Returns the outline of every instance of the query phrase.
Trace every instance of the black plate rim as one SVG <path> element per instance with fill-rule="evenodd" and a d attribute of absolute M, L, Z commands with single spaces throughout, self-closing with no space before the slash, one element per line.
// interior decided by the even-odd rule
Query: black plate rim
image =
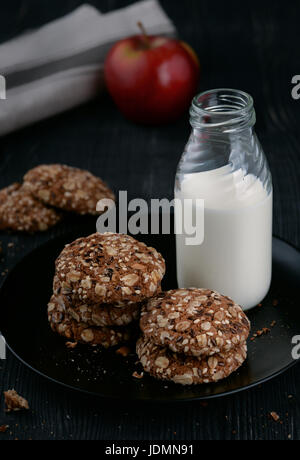
<path fill-rule="evenodd" d="M 154 397 L 144 399 L 129 396 L 124 398 L 124 396 L 112 395 L 108 396 L 97 392 L 90 391 L 67 384 L 45 374 L 32 366 L 20 357 L 6 341 L 6 345 L 10 352 L 25 366 L 36 374 L 61 387 L 87 395 L 96 397 L 102 399 L 106 399 L 112 401 L 121 401 L 151 403 L 161 403 L 165 404 L 174 403 L 186 403 L 195 401 L 199 401 L 216 399 L 237 394 L 254 388 L 276 378 L 295 366 L 299 364 L 299 360 L 295 360 L 283 368 L 266 377 L 248 385 L 243 386 L 239 388 L 212 395 L 195 397 L 188 397 L 180 399 L 170 397 L 169 399 L 158 399 Z M 59 237 L 55 237 L 40 245 L 29 252 L 19 261 L 16 264 L 10 272 L 4 282 L 0 290 L 1 291 L 8 278 L 10 277 L 18 263 L 26 257 L 30 256 L 32 252 L 37 251 L 59 238 L 67 237 L 67 235 L 60 235 Z M 300 252 L 297 247 L 280 237 L 273 235 L 273 238 L 278 240 L 284 243 L 298 252 L 300 256 Z"/>

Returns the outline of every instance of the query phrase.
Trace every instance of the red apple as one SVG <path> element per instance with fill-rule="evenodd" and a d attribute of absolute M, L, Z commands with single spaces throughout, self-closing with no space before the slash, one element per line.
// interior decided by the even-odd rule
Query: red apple
<path fill-rule="evenodd" d="M 124 115 L 133 121 L 152 124 L 168 122 L 178 118 L 188 107 L 197 89 L 200 71 L 198 58 L 190 46 L 178 40 L 157 36 L 148 36 L 144 33 L 120 41 L 113 46 L 106 59 L 105 66 L 105 78 L 108 89 L 115 102 Z"/>

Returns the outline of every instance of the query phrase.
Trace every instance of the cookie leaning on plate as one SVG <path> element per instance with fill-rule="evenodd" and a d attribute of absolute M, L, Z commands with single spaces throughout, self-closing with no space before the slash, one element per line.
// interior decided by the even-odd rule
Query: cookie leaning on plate
<path fill-rule="evenodd" d="M 28 171 L 24 177 L 24 186 L 31 194 L 44 203 L 66 211 L 69 211 L 81 214 L 88 214 L 97 215 L 96 206 L 99 200 L 104 199 L 116 200 L 114 194 L 104 182 L 99 178 L 87 171 L 65 165 L 55 164 L 51 165 L 40 165 Z"/>
<path fill-rule="evenodd" d="M 196 357 L 173 353 L 168 347 L 162 347 L 156 345 L 148 339 L 143 337 L 138 340 L 136 350 L 139 358 L 146 372 L 159 379 L 171 381 L 178 384 L 185 385 L 214 383 L 227 377 L 238 369 L 243 363 L 247 356 L 247 347 L 245 343 L 238 346 L 225 353 L 216 354 L 210 357 Z"/>
<path fill-rule="evenodd" d="M 240 306 L 234 303 L 231 299 L 211 290 L 203 289 L 178 289 L 159 294 L 145 304 L 142 310 L 140 324 L 143 334 L 155 344 L 161 346 L 167 346 L 171 351 L 191 356 L 210 356 L 216 353 L 225 353 L 242 344 L 247 340 L 250 330 L 250 322 Z"/>
<path fill-rule="evenodd" d="M 15 183 L 1 190 L 0 191 L 0 230 L 11 230 L 32 233 L 46 230 L 55 225 L 61 220 L 62 214 L 53 209 L 48 207 L 35 198 L 19 183 Z"/>
<path fill-rule="evenodd" d="M 72 317 L 67 314 L 59 299 L 54 296 L 52 296 L 48 305 L 48 320 L 53 331 L 66 338 L 73 341 L 80 342 L 84 344 L 95 345 L 99 345 L 105 348 L 112 347 L 129 340 L 130 336 L 130 330 L 127 328 L 122 328 L 114 327 L 116 328 L 102 327 L 91 327 L 85 323 L 75 321 Z"/>
<path fill-rule="evenodd" d="M 113 304 L 117 306 L 132 303 L 139 303 L 151 297 L 160 291 L 161 281 L 165 273 L 165 263 L 163 258 L 154 248 L 148 247 L 144 244 L 127 235 L 110 233 L 101 234 L 96 233 L 86 237 L 80 238 L 65 247 L 56 261 L 56 281 L 55 290 L 61 288 L 62 294 L 69 295 L 74 305 L 89 304 Z"/>

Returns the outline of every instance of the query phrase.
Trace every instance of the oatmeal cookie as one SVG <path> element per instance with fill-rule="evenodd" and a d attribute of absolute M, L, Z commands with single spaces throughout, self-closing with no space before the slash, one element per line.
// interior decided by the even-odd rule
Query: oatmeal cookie
<path fill-rule="evenodd" d="M 143 307 L 141 315 L 140 326 L 145 336 L 158 345 L 169 347 L 171 351 L 193 356 L 209 356 L 214 354 L 231 350 L 247 340 L 250 330 L 250 322 L 240 306 L 234 303 L 231 299 L 211 290 L 203 289 L 180 289 L 161 293 L 148 301 Z"/>
<path fill-rule="evenodd" d="M 108 233 L 102 234 L 96 233 L 86 237 L 80 238 L 65 247 L 56 261 L 56 282 L 54 287 L 56 291 L 60 288 L 62 293 L 70 296 L 74 305 L 82 303 L 95 304 L 112 304 L 119 306 L 130 303 L 139 303 L 159 292 L 162 279 L 165 273 L 165 263 L 163 258 L 154 248 L 148 247 L 144 244 L 127 235 Z"/>
<path fill-rule="evenodd" d="M 55 296 L 52 296 L 48 305 L 48 320 L 53 331 L 63 336 L 69 340 L 76 342 L 80 342 L 84 344 L 95 345 L 100 345 L 106 348 L 112 347 L 130 340 L 130 333 L 129 329 L 125 328 L 91 327 L 84 323 L 76 321 L 66 313 L 63 306 L 57 300 Z"/>
<path fill-rule="evenodd" d="M 34 197 L 18 183 L 14 183 L 0 191 L 0 230 L 9 230 L 32 233 L 47 230 L 58 223 L 62 219 L 62 214 L 53 209 L 46 206 Z"/>
<path fill-rule="evenodd" d="M 240 367 L 244 362 L 247 356 L 247 347 L 245 343 L 241 344 L 237 347 L 230 350 L 229 352 L 216 354 L 210 357 L 196 357 L 179 354 L 173 352 L 167 347 L 162 347 L 156 345 L 146 338 L 143 337 L 138 340 L 136 350 L 144 370 L 154 377 L 159 379 L 171 381 L 177 384 L 187 385 L 213 383 L 226 378 Z"/>
<path fill-rule="evenodd" d="M 134 304 L 126 305 L 123 307 L 116 307 L 107 304 L 93 305 L 81 304 L 83 305 L 74 306 L 70 298 L 64 295 L 58 295 L 56 298 L 57 302 L 63 307 L 65 312 L 78 323 L 84 323 L 90 326 L 104 327 L 111 326 L 124 326 L 128 325 L 139 318 L 140 310 L 141 309 L 140 304 Z"/>
<path fill-rule="evenodd" d="M 87 214 L 97 215 L 96 206 L 98 201 L 105 198 L 115 200 L 114 194 L 104 182 L 99 178 L 87 171 L 65 165 L 55 164 L 50 165 L 40 165 L 28 171 L 24 178 L 24 187 L 38 199 L 44 203 L 64 210 L 73 212 L 84 215 Z"/>

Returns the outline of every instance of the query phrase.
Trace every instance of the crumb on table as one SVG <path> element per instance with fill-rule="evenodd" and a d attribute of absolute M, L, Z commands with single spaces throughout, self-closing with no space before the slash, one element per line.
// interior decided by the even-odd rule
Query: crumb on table
<path fill-rule="evenodd" d="M 280 419 L 279 415 L 275 412 L 271 412 L 270 415 L 275 422 L 278 422 Z"/>
<path fill-rule="evenodd" d="M 142 372 L 140 375 L 139 373 L 135 371 L 132 375 L 134 378 L 138 379 L 142 379 L 144 377 L 144 373 Z"/>
<path fill-rule="evenodd" d="M 78 342 L 68 342 L 70 341 L 66 342 L 66 344 L 65 344 L 67 348 L 72 349 L 74 349 L 78 344 Z"/>
<path fill-rule="evenodd" d="M 9 390 L 4 392 L 5 403 L 6 407 L 6 412 L 17 411 L 23 410 L 27 410 L 29 409 L 29 405 L 27 400 L 21 396 L 14 390 Z"/>

